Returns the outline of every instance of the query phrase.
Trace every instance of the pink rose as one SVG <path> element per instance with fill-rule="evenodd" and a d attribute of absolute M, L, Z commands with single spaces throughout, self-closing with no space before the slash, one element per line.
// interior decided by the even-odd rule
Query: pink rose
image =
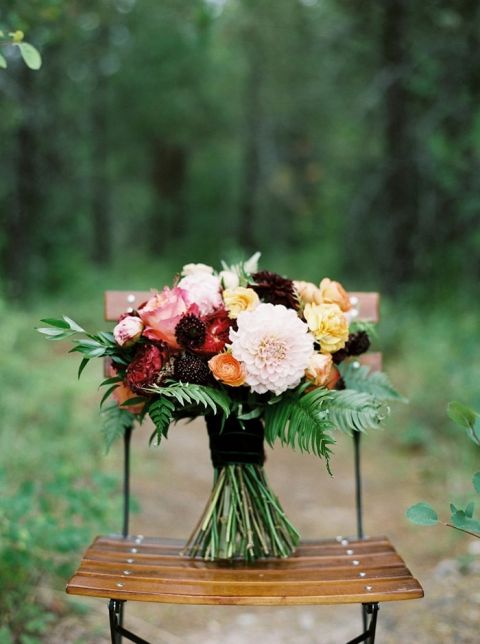
<path fill-rule="evenodd" d="M 199 312 L 197 304 L 191 304 L 191 299 L 187 291 L 182 288 L 176 287 L 172 289 L 165 287 L 163 291 L 155 295 L 144 305 L 138 310 L 138 314 L 145 325 L 143 335 L 152 340 L 159 340 L 164 342 L 173 349 L 179 349 L 180 347 L 176 340 L 175 333 L 175 327 L 184 315 L 192 313 L 198 315 Z"/>
<path fill-rule="evenodd" d="M 187 275 L 180 280 L 178 287 L 186 291 L 190 300 L 196 303 L 202 316 L 208 315 L 223 305 L 220 289 L 221 289 L 220 277 L 210 274 L 204 271 L 198 271 Z"/>
<path fill-rule="evenodd" d="M 113 334 L 117 343 L 121 346 L 125 346 L 127 347 L 135 343 L 140 337 L 144 328 L 144 324 L 140 318 L 135 316 L 127 315 L 120 320 L 113 330 Z"/>

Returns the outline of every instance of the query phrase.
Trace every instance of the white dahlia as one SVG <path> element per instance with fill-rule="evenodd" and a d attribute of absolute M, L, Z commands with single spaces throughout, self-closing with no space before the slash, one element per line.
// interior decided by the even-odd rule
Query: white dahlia
<path fill-rule="evenodd" d="M 300 320 L 295 311 L 284 306 L 262 303 L 253 310 L 240 313 L 237 319 L 238 331 L 230 330 L 231 349 L 233 356 L 244 365 L 246 374 L 245 382 L 249 385 L 252 391 L 259 393 L 273 392 L 277 395 L 299 384 L 304 374 L 314 350 L 313 339 L 306 324 Z"/>

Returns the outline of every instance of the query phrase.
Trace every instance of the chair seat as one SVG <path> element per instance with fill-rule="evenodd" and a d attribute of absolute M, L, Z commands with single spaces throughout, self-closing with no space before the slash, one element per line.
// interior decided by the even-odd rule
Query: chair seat
<path fill-rule="evenodd" d="M 372 537 L 361 540 L 345 538 L 302 542 L 293 556 L 286 559 L 266 559 L 248 564 L 241 562 L 209 562 L 184 558 L 180 554 L 184 542 L 170 539 L 135 537 L 106 536 L 98 537 L 85 553 L 78 570 L 67 585 L 67 592 L 71 594 L 126 600 L 181 604 L 252 605 L 280 605 L 370 603 L 421 598 L 424 594 L 421 585 L 411 574 L 404 562 L 386 537 Z"/>

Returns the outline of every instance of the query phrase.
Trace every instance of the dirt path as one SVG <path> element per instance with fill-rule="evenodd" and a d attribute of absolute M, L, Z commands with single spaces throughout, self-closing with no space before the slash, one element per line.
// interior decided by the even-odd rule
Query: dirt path
<path fill-rule="evenodd" d="M 414 643 L 425 644 L 475 644 L 479 641 L 480 599 L 479 556 L 474 557 L 473 572 L 461 575 L 455 555 L 474 550 L 478 545 L 443 528 L 425 529 L 413 527 L 403 517 L 406 506 L 424 497 L 425 484 L 419 479 L 417 461 L 411 455 L 391 451 L 386 434 L 372 434 L 364 441 L 364 483 L 366 503 L 366 531 L 373 535 L 388 534 L 426 589 L 425 600 L 382 604 L 377 639 L 380 644 Z M 359 607 L 297 607 L 289 608 L 209 607 L 181 607 L 165 605 L 128 604 L 128 625 L 154 644 L 240 644 L 257 641 L 267 644 L 339 644 L 355 636 L 360 630 Z M 141 505 L 141 512 L 133 516 L 131 532 L 147 535 L 161 535 L 182 538 L 189 534 L 207 498 L 211 477 L 206 435 L 201 421 L 171 429 L 171 438 L 159 450 L 146 448 L 148 429 L 140 429 L 134 439 L 133 493 Z M 276 449 L 268 454 L 267 472 L 272 486 L 280 498 L 288 515 L 306 539 L 355 534 L 352 455 L 350 441 L 346 436 L 336 448 L 334 479 L 328 476 L 322 464 L 314 457 L 298 454 L 286 449 Z M 77 601 L 91 609 L 86 616 L 67 618 L 60 623 L 45 641 L 51 644 L 69 643 L 100 644 L 109 642 L 105 601 L 89 599 Z"/>

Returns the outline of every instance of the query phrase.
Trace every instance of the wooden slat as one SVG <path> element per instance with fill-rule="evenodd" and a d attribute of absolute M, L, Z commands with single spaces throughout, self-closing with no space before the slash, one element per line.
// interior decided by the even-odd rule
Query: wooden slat
<path fill-rule="evenodd" d="M 124 313 L 131 309 L 136 308 L 149 299 L 154 291 L 105 291 L 105 319 L 109 321 L 116 321 Z M 376 323 L 379 319 L 379 294 L 375 292 L 352 292 L 348 294 L 355 303 L 352 310 L 356 314 L 351 318 L 355 320 L 368 321 Z"/>
<path fill-rule="evenodd" d="M 358 357 L 358 362 L 362 365 L 367 366 L 373 371 L 382 371 L 382 353 L 378 352 L 368 352 Z"/>
<path fill-rule="evenodd" d="M 162 603 L 256 605 L 336 604 L 389 601 L 423 597 L 423 591 L 389 541 L 384 537 L 361 540 L 352 539 L 330 540 L 302 543 L 294 556 L 287 559 L 265 559 L 252 564 L 241 562 L 208 562 L 183 558 L 180 553 L 183 543 L 179 541 L 111 536 L 98 538 L 86 552 L 79 569 L 67 585 L 67 592 L 71 594 Z"/>

